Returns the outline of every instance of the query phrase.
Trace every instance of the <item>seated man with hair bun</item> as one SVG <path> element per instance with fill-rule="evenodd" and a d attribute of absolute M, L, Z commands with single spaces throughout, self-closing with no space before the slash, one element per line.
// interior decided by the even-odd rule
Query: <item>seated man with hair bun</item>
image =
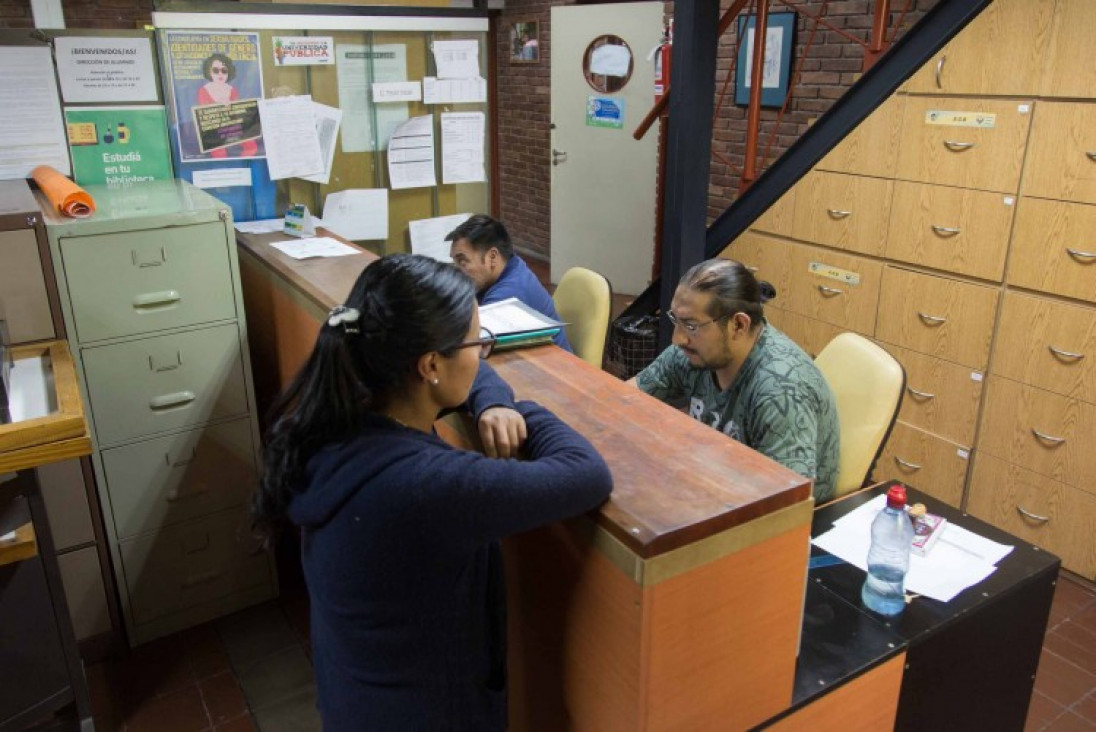
<path fill-rule="evenodd" d="M 672 344 L 630 382 L 645 392 L 672 404 L 686 401 L 688 414 L 814 481 L 814 496 L 818 504 L 832 498 L 839 461 L 839 423 L 834 399 L 826 381 L 809 356 L 785 335 L 764 320 L 762 304 L 773 295 L 771 285 L 759 283 L 745 265 L 728 259 L 712 259 L 692 267 L 680 280 L 667 315 L 674 327 Z"/>

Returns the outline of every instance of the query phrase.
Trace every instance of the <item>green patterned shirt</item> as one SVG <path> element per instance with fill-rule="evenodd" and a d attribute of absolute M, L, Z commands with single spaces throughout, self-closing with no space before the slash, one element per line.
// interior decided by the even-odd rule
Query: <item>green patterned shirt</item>
<path fill-rule="evenodd" d="M 636 377 L 640 389 L 664 401 L 687 400 L 688 414 L 802 475 L 814 479 L 814 497 L 819 504 L 832 498 L 839 462 L 839 424 L 834 398 L 824 378 L 804 351 L 783 333 L 766 324 L 731 385 L 720 392 L 714 371 L 692 366 L 680 348 L 672 345 Z"/>

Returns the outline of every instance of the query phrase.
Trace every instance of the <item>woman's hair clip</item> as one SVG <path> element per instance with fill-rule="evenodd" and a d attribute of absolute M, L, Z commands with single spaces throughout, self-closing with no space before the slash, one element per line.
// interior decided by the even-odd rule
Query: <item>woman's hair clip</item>
<path fill-rule="evenodd" d="M 355 334 L 360 333 L 360 328 L 356 325 L 360 318 L 360 311 L 355 308 L 348 307 L 344 305 L 338 305 L 330 311 L 327 320 L 327 324 L 332 327 L 342 326 L 345 333 L 351 333 Z"/>

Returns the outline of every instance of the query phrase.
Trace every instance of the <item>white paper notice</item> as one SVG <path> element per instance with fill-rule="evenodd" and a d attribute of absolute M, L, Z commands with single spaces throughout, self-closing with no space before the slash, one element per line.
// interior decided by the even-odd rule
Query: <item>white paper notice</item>
<path fill-rule="evenodd" d="M 258 105 L 267 155 L 267 163 L 271 180 L 308 176 L 322 173 L 324 169 L 321 148 L 316 128 L 315 115 L 310 94 L 259 100 Z"/>
<path fill-rule="evenodd" d="M 424 77 L 423 82 L 423 88 L 424 104 L 482 103 L 486 101 L 486 81 L 481 78 L 446 80 L 433 77 Z"/>
<path fill-rule="evenodd" d="M 0 47 L 0 179 L 28 178 L 32 170 L 39 165 L 50 165 L 66 175 L 71 173 L 65 127 L 54 72 L 50 47 Z"/>
<path fill-rule="evenodd" d="M 413 81 L 409 82 L 399 82 L 373 83 L 372 90 L 374 103 L 386 103 L 420 101 L 422 97 L 422 86 L 420 82 Z"/>
<path fill-rule="evenodd" d="M 372 151 L 385 148 L 394 128 L 407 119 L 409 112 L 406 104 L 386 104 L 375 109 L 377 129 L 374 134 L 372 119 L 375 111 L 367 93 L 370 85 L 377 82 L 405 82 L 407 78 L 407 53 L 405 44 L 376 45 L 371 48 L 363 44 L 337 44 L 337 79 L 339 106 L 344 113 L 341 141 L 342 151 L 346 153 Z"/>
<path fill-rule="evenodd" d="M 157 86 L 150 38 L 59 36 L 54 41 L 58 74 L 65 103 L 126 102 L 158 102 Z"/>
<path fill-rule="evenodd" d="M 432 46 L 438 78 L 445 79 L 460 79 L 480 77 L 479 58 L 479 40 L 471 39 L 469 40 L 437 40 L 433 42 Z"/>
<path fill-rule="evenodd" d="M 469 218 L 473 214 L 466 213 L 420 220 L 410 221 L 409 226 L 412 253 L 427 256 L 446 263 L 452 262 L 449 252 L 451 243 L 445 240 L 446 236 Z"/>
<path fill-rule="evenodd" d="M 362 252 L 339 241 L 330 237 L 315 237 L 274 243 L 270 245 L 295 259 L 303 259 L 319 257 L 334 257 L 354 255 Z"/>
<path fill-rule="evenodd" d="M 442 152 L 442 181 L 446 184 L 476 182 L 485 181 L 484 154 L 485 115 L 481 112 L 469 112 L 467 113 L 442 113 L 441 118 Z"/>
<path fill-rule="evenodd" d="M 203 189 L 208 188 L 243 186 L 252 186 L 251 169 L 246 167 L 240 168 L 220 168 L 192 171 L 192 182 L 195 186 Z"/>
<path fill-rule="evenodd" d="M 590 66 L 590 73 L 618 77 L 628 77 L 631 58 L 631 51 L 627 46 L 613 45 L 603 45 L 596 48 L 591 55 Z"/>
<path fill-rule="evenodd" d="M 324 227 L 348 240 L 388 240 L 388 189 L 349 189 L 329 194 L 326 198 L 323 211 Z"/>
<path fill-rule="evenodd" d="M 255 234 L 271 233 L 283 231 L 284 225 L 284 218 L 259 220 L 248 222 L 236 222 L 234 226 L 236 230 L 242 233 Z"/>
<path fill-rule="evenodd" d="M 329 182 L 336 142 L 338 138 L 338 133 L 343 114 L 340 109 L 317 103 L 313 103 L 316 131 L 321 150 L 321 155 L 324 165 L 323 172 L 317 175 L 301 176 L 304 180 L 325 184 Z"/>
<path fill-rule="evenodd" d="M 395 190 L 436 185 L 433 122 L 433 114 L 411 118 L 397 127 L 391 137 L 388 153 L 388 166 L 390 187 Z"/>

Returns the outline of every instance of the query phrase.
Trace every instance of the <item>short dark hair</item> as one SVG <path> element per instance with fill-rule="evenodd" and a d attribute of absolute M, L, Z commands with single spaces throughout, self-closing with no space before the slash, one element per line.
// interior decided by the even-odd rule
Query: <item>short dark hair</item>
<path fill-rule="evenodd" d="M 716 320 L 728 319 L 740 311 L 751 318 L 751 331 L 763 322 L 763 303 L 775 295 L 775 290 L 768 282 L 759 282 L 746 266 L 734 260 L 716 258 L 699 263 L 688 270 L 680 280 L 679 285 L 698 292 L 712 294 L 707 315 Z"/>
<path fill-rule="evenodd" d="M 221 53 L 214 53 L 204 60 L 202 66 L 202 76 L 208 80 L 212 80 L 211 71 L 211 66 L 214 61 L 219 61 L 227 68 L 227 81 L 231 81 L 235 79 L 236 75 L 236 68 L 232 59 L 226 55 Z"/>
<path fill-rule="evenodd" d="M 513 255 L 513 246 L 505 226 L 500 222 L 487 215 L 478 214 L 472 216 L 456 228 L 445 237 L 445 241 L 455 242 L 461 239 L 467 240 L 478 252 L 485 253 L 495 247 L 507 262 Z"/>

